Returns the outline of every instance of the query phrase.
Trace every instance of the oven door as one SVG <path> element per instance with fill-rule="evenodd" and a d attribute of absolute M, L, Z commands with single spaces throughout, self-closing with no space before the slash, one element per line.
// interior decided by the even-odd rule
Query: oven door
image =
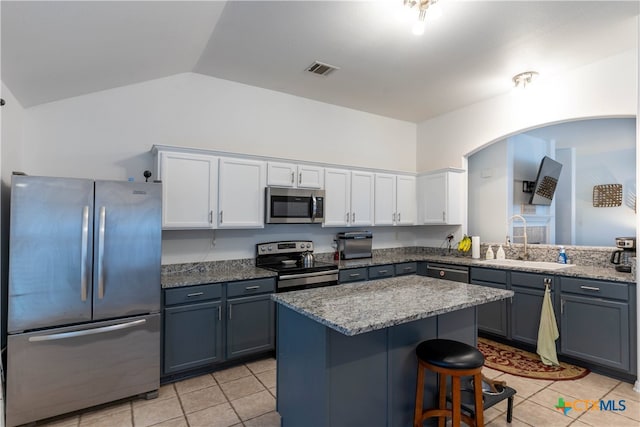
<path fill-rule="evenodd" d="M 319 223 L 323 221 L 324 191 L 282 188 L 276 187 L 266 187 L 266 202 L 265 223 Z"/>
<path fill-rule="evenodd" d="M 283 275 L 279 276 L 277 286 L 277 292 L 283 292 L 320 287 L 338 285 L 338 270 L 332 270 L 330 271 L 325 271 L 294 274 Z"/>

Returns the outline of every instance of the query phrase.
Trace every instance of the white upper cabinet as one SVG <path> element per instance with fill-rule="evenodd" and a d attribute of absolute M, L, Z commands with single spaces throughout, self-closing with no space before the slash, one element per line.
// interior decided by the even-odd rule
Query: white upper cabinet
<path fill-rule="evenodd" d="M 353 171 L 351 174 L 351 211 L 350 226 L 364 226 L 373 225 L 374 213 L 374 174 L 370 172 Z"/>
<path fill-rule="evenodd" d="M 324 226 L 347 226 L 350 218 L 350 206 L 351 172 L 347 170 L 325 168 L 325 177 L 324 222 Z"/>
<path fill-rule="evenodd" d="M 374 225 L 415 225 L 416 219 L 416 179 L 412 176 L 410 176 L 376 173 L 375 176 L 375 196 Z"/>
<path fill-rule="evenodd" d="M 421 224 L 462 224 L 464 215 L 463 190 L 463 181 L 464 175 L 462 171 L 454 170 L 443 171 L 419 176 L 418 181 L 418 194 L 420 217 Z"/>
<path fill-rule="evenodd" d="M 264 209 L 266 174 L 266 164 L 262 161 L 222 157 L 219 162 L 218 213 L 217 218 L 218 228 L 264 228 Z"/>
<path fill-rule="evenodd" d="M 396 175 L 389 174 L 375 173 L 375 191 L 374 214 L 374 225 L 395 225 L 396 215 Z"/>
<path fill-rule="evenodd" d="M 315 166 L 307 165 L 298 165 L 298 182 L 297 184 L 298 188 L 311 188 L 318 189 L 323 188 L 324 184 L 324 168 Z"/>
<path fill-rule="evenodd" d="M 165 151 L 157 151 L 157 179 L 162 180 L 162 229 L 209 229 L 217 227 L 214 216 L 217 211 L 217 192 L 218 158 L 213 156 Z"/>
<path fill-rule="evenodd" d="M 273 162 L 268 162 L 267 181 L 267 186 L 272 186 L 298 188 L 309 188 L 318 189 L 323 188 L 324 168 L 315 166 L 289 163 Z"/>
<path fill-rule="evenodd" d="M 362 226 L 373 225 L 374 201 L 374 173 L 325 168 L 325 213 L 324 226 Z"/>
<path fill-rule="evenodd" d="M 395 216 L 396 225 L 416 225 L 417 209 L 416 178 L 413 176 L 408 176 L 398 175 L 396 179 L 396 218 Z"/>

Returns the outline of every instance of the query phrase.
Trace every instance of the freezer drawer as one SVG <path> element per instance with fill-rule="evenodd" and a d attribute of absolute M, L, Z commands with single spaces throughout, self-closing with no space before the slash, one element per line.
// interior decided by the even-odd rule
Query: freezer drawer
<path fill-rule="evenodd" d="M 58 328 L 23 334 L 9 335 L 7 347 L 7 375 L 6 416 L 7 426 L 10 427 L 128 397 L 157 390 L 159 386 L 160 370 L 160 313 L 146 316 L 138 316 L 71 327 Z"/>

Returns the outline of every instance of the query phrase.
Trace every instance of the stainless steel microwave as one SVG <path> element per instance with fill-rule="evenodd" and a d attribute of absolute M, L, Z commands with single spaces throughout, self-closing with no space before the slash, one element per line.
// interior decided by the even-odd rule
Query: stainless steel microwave
<path fill-rule="evenodd" d="M 299 189 L 276 187 L 266 187 L 266 197 L 265 222 L 272 224 L 321 223 L 324 219 L 324 200 L 325 194 L 324 190 L 306 189 Z"/>

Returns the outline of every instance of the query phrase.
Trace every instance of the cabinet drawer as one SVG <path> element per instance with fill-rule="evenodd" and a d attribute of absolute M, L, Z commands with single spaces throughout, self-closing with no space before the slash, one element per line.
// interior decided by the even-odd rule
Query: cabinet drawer
<path fill-rule="evenodd" d="M 624 283 L 608 282 L 574 278 L 567 278 L 563 277 L 560 282 L 562 292 L 566 292 L 589 296 L 615 299 L 627 301 L 629 294 L 628 284 Z"/>
<path fill-rule="evenodd" d="M 215 299 L 220 299 L 222 295 L 222 284 L 210 284 L 204 285 L 191 286 L 165 290 L 165 306 Z"/>
<path fill-rule="evenodd" d="M 370 267 L 369 266 L 368 275 L 369 280 L 373 280 L 373 279 L 390 277 L 394 276 L 394 265 L 383 265 Z"/>
<path fill-rule="evenodd" d="M 507 272 L 503 270 L 490 269 L 480 268 L 471 268 L 470 273 L 471 277 L 471 281 L 479 281 L 496 283 L 505 284 L 507 283 Z"/>
<path fill-rule="evenodd" d="M 405 263 L 395 264 L 395 274 L 398 275 L 415 274 L 417 270 L 417 263 L 415 262 L 407 262 L 409 263 Z"/>
<path fill-rule="evenodd" d="M 227 284 L 227 297 L 245 296 L 264 293 L 271 293 L 275 292 L 275 279 L 271 278 L 261 279 L 244 281 L 232 282 Z"/>
<path fill-rule="evenodd" d="M 361 268 L 357 268 L 344 270 L 339 270 L 339 283 L 345 283 L 358 281 L 367 280 L 368 276 L 366 266 Z"/>
<path fill-rule="evenodd" d="M 519 286 L 537 289 L 545 290 L 545 279 L 551 279 L 551 289 L 554 285 L 554 276 L 550 275 L 530 273 L 512 272 L 511 275 L 511 286 Z"/>

